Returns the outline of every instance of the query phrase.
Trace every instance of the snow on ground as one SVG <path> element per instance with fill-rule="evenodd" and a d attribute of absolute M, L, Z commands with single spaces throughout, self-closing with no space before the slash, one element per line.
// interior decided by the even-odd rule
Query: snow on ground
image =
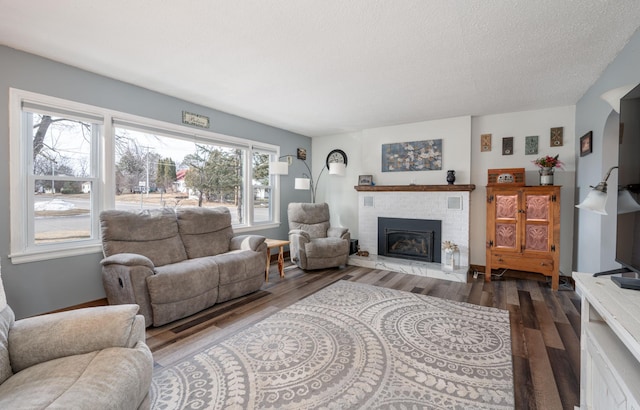
<path fill-rule="evenodd" d="M 69 210 L 75 208 L 75 205 L 69 202 L 65 201 L 61 199 L 55 199 L 48 201 L 42 201 L 34 203 L 34 211 L 58 211 Z"/>

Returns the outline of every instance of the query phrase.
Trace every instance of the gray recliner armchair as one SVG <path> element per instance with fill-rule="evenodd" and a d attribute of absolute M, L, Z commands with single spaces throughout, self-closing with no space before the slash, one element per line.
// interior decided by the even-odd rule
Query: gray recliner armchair
<path fill-rule="evenodd" d="M 346 265 L 349 253 L 350 235 L 347 228 L 330 226 L 330 216 L 328 204 L 300 203 L 289 203 L 288 208 L 289 235 L 290 245 L 290 254 L 292 262 L 304 270 L 321 269 Z"/>

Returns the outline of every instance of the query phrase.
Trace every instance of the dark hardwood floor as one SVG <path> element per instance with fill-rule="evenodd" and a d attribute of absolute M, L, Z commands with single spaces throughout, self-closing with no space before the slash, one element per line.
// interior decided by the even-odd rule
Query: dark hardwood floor
<path fill-rule="evenodd" d="M 250 325 L 338 280 L 347 280 L 509 310 L 510 314 L 516 409 L 572 409 L 579 404 L 580 328 L 580 299 L 573 290 L 552 291 L 549 284 L 532 279 L 502 277 L 494 279 L 491 283 L 485 283 L 481 275 L 465 284 L 386 271 L 351 266 L 341 269 L 330 269 L 306 273 L 293 266 L 287 266 L 284 280 L 279 277 L 276 267 L 272 265 L 268 282 L 256 293 L 215 306 L 191 317 L 160 327 L 147 329 L 147 342 L 153 352 L 156 366 L 165 366 L 202 349 L 238 330 Z"/>

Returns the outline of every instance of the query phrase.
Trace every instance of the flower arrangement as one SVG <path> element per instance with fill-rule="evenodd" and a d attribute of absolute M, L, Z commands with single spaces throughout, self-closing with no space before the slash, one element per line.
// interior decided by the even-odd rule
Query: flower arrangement
<path fill-rule="evenodd" d="M 442 249 L 446 251 L 455 252 L 459 250 L 458 245 L 450 241 L 443 241 L 442 245 Z"/>
<path fill-rule="evenodd" d="M 558 168 L 562 169 L 564 165 L 559 159 L 559 153 L 553 157 L 548 155 L 543 157 L 538 158 L 532 162 L 536 165 L 541 168 Z"/>

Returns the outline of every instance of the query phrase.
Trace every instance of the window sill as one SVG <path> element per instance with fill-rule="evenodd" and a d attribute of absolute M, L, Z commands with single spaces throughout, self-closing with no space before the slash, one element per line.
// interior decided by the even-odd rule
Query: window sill
<path fill-rule="evenodd" d="M 97 253 L 102 253 L 102 248 L 101 244 L 92 244 L 90 245 L 80 246 L 72 248 L 41 251 L 37 252 L 37 251 L 14 253 L 8 256 L 13 264 L 18 264 L 35 262 L 68 257 Z"/>

